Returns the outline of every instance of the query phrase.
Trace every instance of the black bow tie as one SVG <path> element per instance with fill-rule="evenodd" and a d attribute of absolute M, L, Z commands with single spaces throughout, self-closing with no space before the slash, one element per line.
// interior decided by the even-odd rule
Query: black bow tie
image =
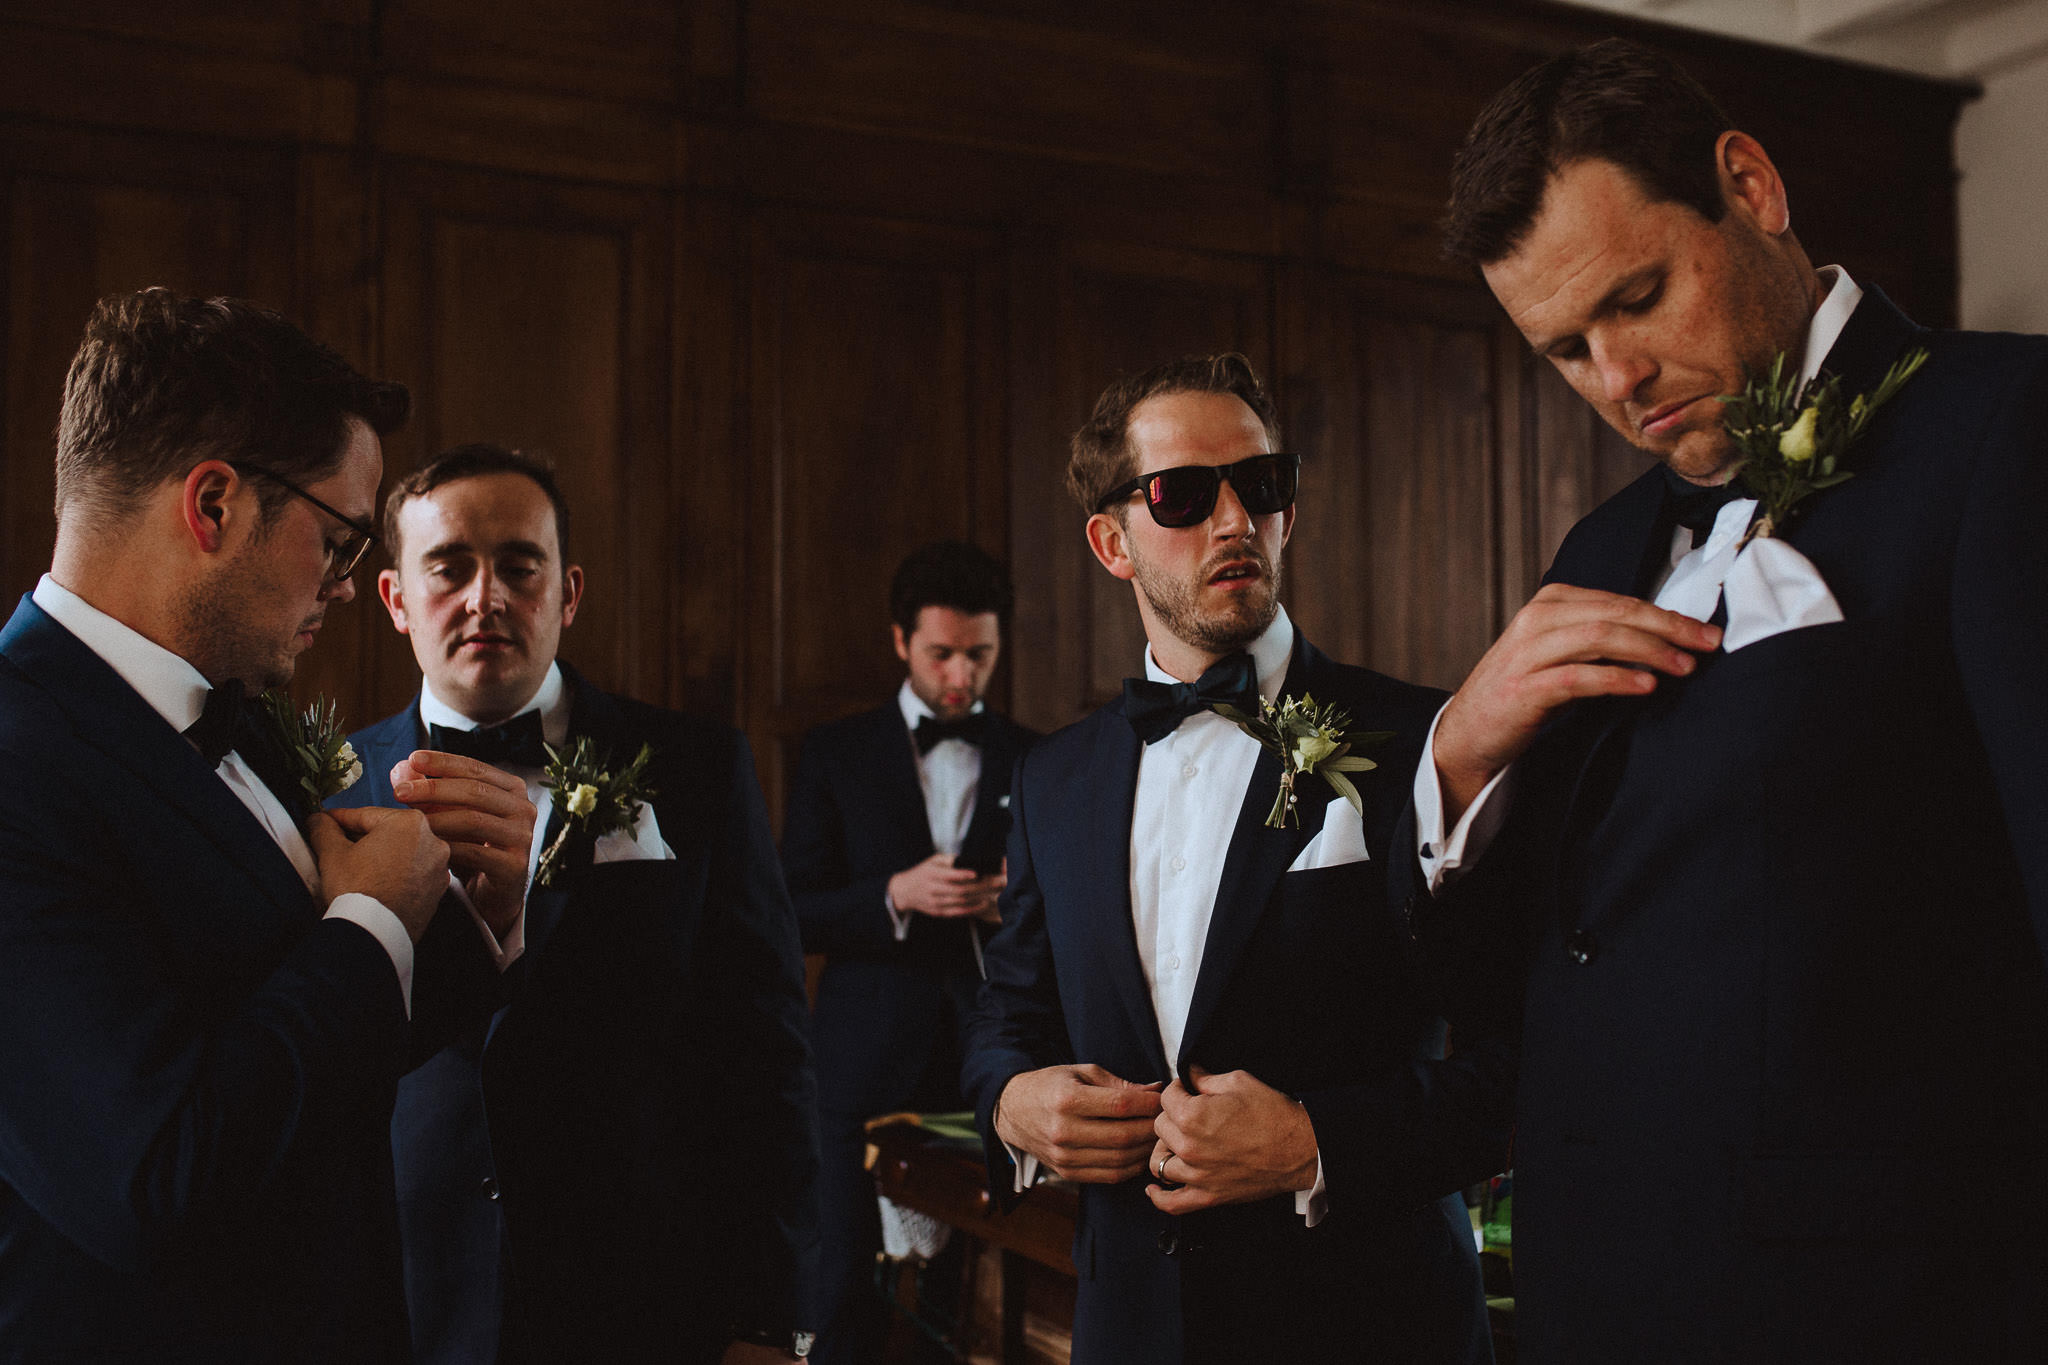
<path fill-rule="evenodd" d="M 1195 683 L 1161 683 L 1139 678 L 1125 679 L 1122 710 L 1136 735 L 1148 745 L 1170 734 L 1185 718 L 1224 703 L 1250 714 L 1256 714 L 1260 705 L 1256 669 L 1250 655 L 1240 650 L 1212 664 Z"/>
<path fill-rule="evenodd" d="M 978 747 L 985 743 L 988 723 L 988 712 L 969 713 L 955 721 L 941 721 L 937 717 L 928 715 L 920 719 L 913 733 L 919 755 L 923 756 L 939 743 L 949 739 L 957 739 Z"/>
<path fill-rule="evenodd" d="M 1751 496 L 1736 478 L 1710 488 L 1696 485 L 1676 474 L 1667 466 L 1662 466 L 1666 482 L 1666 507 L 1675 524 L 1691 530 L 1693 547 L 1697 548 L 1708 538 L 1723 507 L 1735 499 Z"/>
<path fill-rule="evenodd" d="M 229 752 L 235 748 L 245 720 L 245 689 L 240 679 L 228 679 L 208 692 L 200 717 L 181 733 L 196 745 L 209 767 L 217 767 Z"/>
<path fill-rule="evenodd" d="M 466 730 L 429 725 L 429 746 L 436 750 L 468 757 L 501 768 L 510 765 L 544 768 L 548 761 L 540 712 L 534 709 L 522 713 L 499 725 Z"/>

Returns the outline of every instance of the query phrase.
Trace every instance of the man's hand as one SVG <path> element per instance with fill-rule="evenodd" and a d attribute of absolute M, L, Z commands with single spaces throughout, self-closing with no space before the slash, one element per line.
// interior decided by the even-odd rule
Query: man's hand
<path fill-rule="evenodd" d="M 969 870 L 955 867 L 950 856 L 937 852 L 921 862 L 890 877 L 887 891 L 898 912 L 912 912 L 944 919 L 974 915 L 986 916 L 994 907 L 1006 880 L 1002 873 L 982 877 Z"/>
<path fill-rule="evenodd" d="M 1712 650 L 1721 642 L 1721 629 L 1634 598 L 1561 584 L 1546 585 L 1521 609 L 1447 705 L 1436 727 L 1433 755 L 1441 782 L 1447 821 L 1455 822 L 1490 779 L 1525 752 L 1548 717 L 1574 700 L 1595 695 L 1645 695 L 1657 686 L 1656 672 L 1684 677 L 1696 668 L 1694 653 Z"/>
<path fill-rule="evenodd" d="M 1139 1085 L 1119 1078 L 1096 1064 L 1055 1066 L 1016 1075 L 1004 1086 L 994 1115 L 997 1135 L 1011 1146 L 1031 1154 L 1060 1177 L 1077 1182 L 1112 1184 L 1141 1175 L 1154 1141 L 1154 1122 L 1162 1109 L 1158 1083 Z"/>
<path fill-rule="evenodd" d="M 1166 1180 L 1180 1189 L 1148 1185 L 1146 1195 L 1163 1212 L 1178 1215 L 1218 1205 L 1240 1203 L 1311 1188 L 1315 1183 L 1319 1150 L 1311 1122 L 1303 1105 L 1241 1070 L 1215 1075 L 1194 1067 L 1190 1071 L 1198 1091 L 1191 1093 L 1176 1079 L 1161 1095 L 1161 1112 L 1154 1125 L 1157 1141 L 1148 1155 L 1148 1169 L 1156 1179 L 1164 1162 Z"/>
<path fill-rule="evenodd" d="M 448 843 L 450 865 L 491 930 L 501 937 L 514 925 L 524 905 L 530 853 L 535 834 L 536 810 L 522 779 L 470 758 L 421 749 L 392 767 L 391 777 L 395 797 L 425 816 L 435 835 Z"/>
<path fill-rule="evenodd" d="M 1002 922 L 999 902 L 1000 893 L 1007 883 L 1007 858 L 1002 861 L 997 874 L 983 880 L 993 880 L 995 892 L 982 907 L 975 912 L 976 917 L 989 924 L 998 925 Z"/>
<path fill-rule="evenodd" d="M 377 899 L 399 917 L 413 943 L 419 941 L 446 891 L 450 851 L 419 812 L 389 808 L 367 807 L 313 813 L 307 821 L 307 837 L 320 874 L 322 892 L 330 899 L 345 893 L 362 893 Z"/>

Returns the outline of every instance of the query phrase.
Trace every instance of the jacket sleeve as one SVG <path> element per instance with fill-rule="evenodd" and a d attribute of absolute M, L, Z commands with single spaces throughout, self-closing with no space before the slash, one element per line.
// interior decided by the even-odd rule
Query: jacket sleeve
<path fill-rule="evenodd" d="M 985 979 L 968 1026 L 961 1086 L 974 1105 L 988 1165 L 989 1186 L 1000 1208 L 1015 1204 L 1013 1163 L 995 1131 L 994 1110 L 1004 1087 L 1017 1073 L 1074 1061 L 1073 1048 L 1064 1024 L 1042 894 L 1033 866 L 1026 783 L 1028 760 L 1020 760 L 1010 786 L 1012 822 L 1007 851 L 1009 878 L 1000 902 L 1002 924 L 984 947 Z"/>
<path fill-rule="evenodd" d="M 895 952 L 894 926 L 885 904 L 889 874 L 855 875 L 848 846 L 848 822 L 837 764 L 832 763 L 822 740 L 815 735 L 806 740 L 799 755 L 786 804 L 782 864 L 806 952 L 873 956 Z"/>
<path fill-rule="evenodd" d="M 199 999 L 175 977 L 163 948 L 166 926 L 146 910 L 137 870 L 124 864 L 118 818 L 98 808 L 105 795 L 65 784 L 60 766 L 32 754 L 4 753 L 0 772 L 37 775 L 33 790 L 0 794 L 0 1036 L 12 1041 L 0 1053 L 0 1180 L 70 1241 L 108 1266 L 134 1272 L 179 1256 L 183 1247 L 215 1235 L 222 1219 L 244 1218 L 286 1168 L 388 1106 L 408 1048 L 403 998 L 384 948 L 358 925 L 331 919 L 316 923 L 269 972 L 235 999 Z M 188 914 L 201 919 L 214 908 L 194 904 Z"/>
<path fill-rule="evenodd" d="M 817 1167 L 816 1093 L 799 936 L 746 740 L 734 732 L 723 828 L 712 845 L 721 851 L 712 866 L 694 984 L 699 1035 L 712 1041 L 710 1095 L 719 1097 L 713 1129 L 725 1144 L 714 1178 L 727 1183 L 730 1195 L 716 1207 L 725 1224 L 714 1243 L 731 1249 L 725 1280 L 734 1325 L 742 1329 L 796 1327 L 808 1294 L 802 1280 L 817 1237 Z"/>

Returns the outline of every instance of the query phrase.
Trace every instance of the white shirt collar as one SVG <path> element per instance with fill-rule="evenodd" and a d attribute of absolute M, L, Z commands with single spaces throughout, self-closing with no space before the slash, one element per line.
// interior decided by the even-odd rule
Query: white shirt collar
<path fill-rule="evenodd" d="M 541 713 L 544 739 L 558 748 L 567 742 L 569 728 L 571 702 L 558 661 L 551 663 L 542 681 L 530 700 L 513 712 L 514 717 L 536 709 Z M 427 681 L 423 678 L 420 700 L 420 716 L 423 724 L 468 731 L 478 728 L 478 723 L 438 698 Z"/>
<path fill-rule="evenodd" d="M 1283 684 L 1292 654 L 1294 631 L 1286 610 L 1281 606 L 1266 630 L 1247 647 L 1257 671 L 1260 694 L 1268 701 L 1276 699 Z M 1158 665 L 1149 644 L 1145 652 L 1145 672 L 1148 679 L 1169 684 L 1179 681 Z"/>
<path fill-rule="evenodd" d="M 32 593 L 32 601 L 99 657 L 175 729 L 182 733 L 200 718 L 211 685 L 191 663 L 85 601 L 45 573 Z"/>
<path fill-rule="evenodd" d="M 1817 273 L 1822 282 L 1829 285 L 1829 291 L 1818 307 L 1810 324 L 1800 376 L 1801 383 L 1809 382 L 1818 372 L 1863 296 L 1863 292 L 1842 266 L 1832 265 L 1821 268 Z"/>
<path fill-rule="evenodd" d="M 936 715 L 914 691 L 907 677 L 897 693 L 898 706 L 907 727 L 914 732 L 920 720 Z M 977 701 L 970 710 L 977 715 L 985 709 L 985 702 Z"/>

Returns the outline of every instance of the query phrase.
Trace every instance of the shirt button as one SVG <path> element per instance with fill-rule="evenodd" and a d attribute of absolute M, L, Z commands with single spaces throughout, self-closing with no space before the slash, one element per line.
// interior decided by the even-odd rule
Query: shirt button
<path fill-rule="evenodd" d="M 1177 855 L 1170 860 L 1170 866 L 1173 872 L 1180 872 L 1186 869 L 1186 861 L 1184 857 Z"/>
<path fill-rule="evenodd" d="M 500 1197 L 499 1187 L 494 1177 L 487 1176 L 482 1179 L 480 1190 L 488 1200 L 497 1201 Z"/>
<path fill-rule="evenodd" d="M 1190 763 L 1185 763 L 1181 771 L 1183 778 L 1192 779 L 1197 775 L 1199 770 L 1196 764 Z"/>
<path fill-rule="evenodd" d="M 1599 947 L 1598 942 L 1594 934 L 1586 930 L 1576 930 L 1567 937 L 1565 945 L 1569 957 L 1580 966 L 1590 965 L 1598 955 Z"/>
<path fill-rule="evenodd" d="M 1181 968 L 1181 960 L 1177 954 L 1172 954 L 1168 957 L 1166 965 L 1169 971 L 1176 972 Z"/>

